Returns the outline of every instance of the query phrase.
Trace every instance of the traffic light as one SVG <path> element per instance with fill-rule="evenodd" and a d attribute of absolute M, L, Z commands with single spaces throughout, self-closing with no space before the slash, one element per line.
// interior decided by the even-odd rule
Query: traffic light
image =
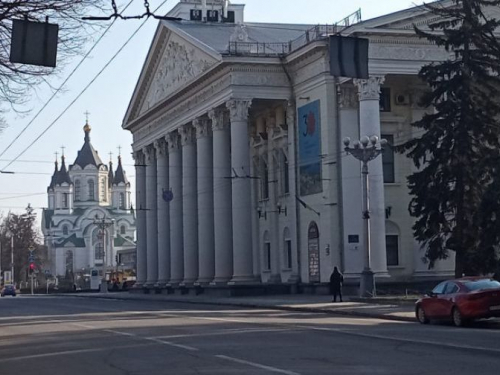
<path fill-rule="evenodd" d="M 30 262 L 29 267 L 30 273 L 33 273 L 35 269 L 35 264 L 32 262 Z"/>

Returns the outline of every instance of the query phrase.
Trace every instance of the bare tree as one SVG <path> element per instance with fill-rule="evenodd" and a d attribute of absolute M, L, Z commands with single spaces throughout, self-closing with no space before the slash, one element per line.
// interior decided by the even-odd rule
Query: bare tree
<path fill-rule="evenodd" d="M 9 103 L 14 110 L 20 110 L 19 105 L 25 103 L 31 91 L 39 84 L 45 81 L 46 77 L 57 72 L 69 58 L 80 53 L 82 48 L 99 26 L 91 25 L 81 18 L 103 10 L 110 1 L 105 0 L 9 0 L 0 2 L 0 103 Z M 59 24 L 58 59 L 58 69 L 11 63 L 9 59 L 12 30 L 12 21 L 26 19 L 30 21 L 36 21 L 45 22 L 47 16 L 50 22 Z"/>

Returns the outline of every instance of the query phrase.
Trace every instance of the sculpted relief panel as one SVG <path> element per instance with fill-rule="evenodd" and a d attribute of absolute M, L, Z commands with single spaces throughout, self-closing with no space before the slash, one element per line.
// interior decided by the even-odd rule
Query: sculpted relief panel
<path fill-rule="evenodd" d="M 162 56 L 159 61 L 144 102 L 141 113 L 147 110 L 189 81 L 193 78 L 202 74 L 215 64 L 215 59 L 192 46 L 187 44 L 178 38 L 172 36 L 168 42 Z"/>

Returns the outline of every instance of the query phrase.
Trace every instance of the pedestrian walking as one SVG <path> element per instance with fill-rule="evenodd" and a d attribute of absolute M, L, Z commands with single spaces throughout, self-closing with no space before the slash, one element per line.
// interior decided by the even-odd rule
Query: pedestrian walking
<path fill-rule="evenodd" d="M 333 273 L 331 274 L 330 279 L 330 292 L 333 296 L 333 298 L 332 302 L 336 302 L 337 298 L 338 295 L 339 297 L 340 302 L 342 302 L 342 293 L 343 275 L 338 271 L 337 267 L 334 267 Z"/>

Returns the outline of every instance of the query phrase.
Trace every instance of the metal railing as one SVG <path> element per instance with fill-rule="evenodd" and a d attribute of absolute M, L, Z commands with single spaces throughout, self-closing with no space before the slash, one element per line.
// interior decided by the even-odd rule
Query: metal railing
<path fill-rule="evenodd" d="M 268 56 L 279 56 L 288 54 L 314 41 L 325 39 L 330 35 L 337 33 L 342 27 L 335 25 L 318 25 L 307 30 L 299 37 L 288 42 L 278 43 L 248 42 L 229 42 L 228 53 L 230 55 L 245 55 Z"/>

